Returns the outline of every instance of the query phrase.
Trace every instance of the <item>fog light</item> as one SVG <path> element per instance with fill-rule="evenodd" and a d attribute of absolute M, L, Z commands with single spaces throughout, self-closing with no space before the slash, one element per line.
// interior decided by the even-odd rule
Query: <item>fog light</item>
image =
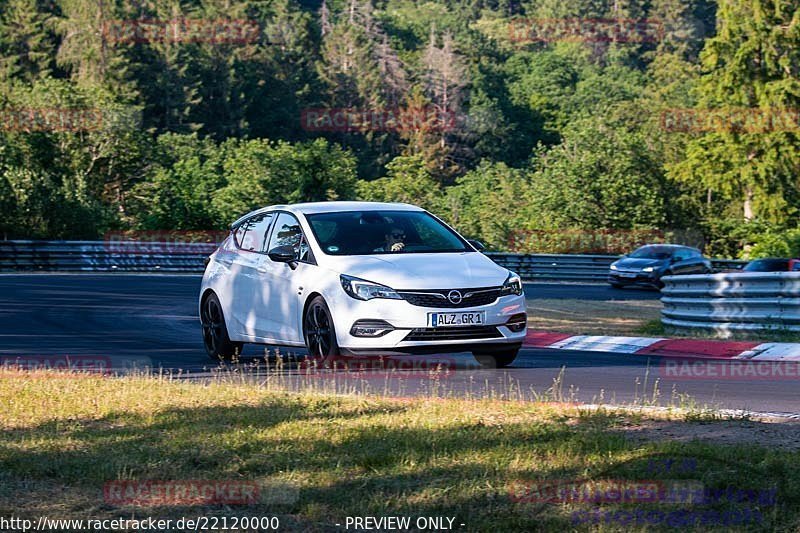
<path fill-rule="evenodd" d="M 350 333 L 352 336 L 359 337 L 380 337 L 394 330 L 393 326 L 387 322 L 382 320 L 357 320 L 351 328 Z"/>
<path fill-rule="evenodd" d="M 515 332 L 519 332 L 523 330 L 526 326 L 527 322 L 527 316 L 524 312 L 510 316 L 505 325 L 510 331 Z"/>

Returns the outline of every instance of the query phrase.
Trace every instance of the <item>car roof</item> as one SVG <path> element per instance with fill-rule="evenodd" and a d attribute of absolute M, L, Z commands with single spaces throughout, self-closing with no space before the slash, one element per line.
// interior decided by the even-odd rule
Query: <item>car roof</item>
<path fill-rule="evenodd" d="M 372 202 L 342 201 L 328 201 L 326 202 L 315 202 L 291 204 L 284 204 L 268 206 L 255 210 L 244 215 L 231 224 L 231 228 L 234 228 L 244 220 L 254 215 L 264 212 L 276 210 L 283 210 L 297 214 L 301 214 L 305 215 L 323 213 L 357 211 L 384 211 L 388 210 L 397 211 L 425 211 L 421 208 L 410 204 L 402 203 Z"/>

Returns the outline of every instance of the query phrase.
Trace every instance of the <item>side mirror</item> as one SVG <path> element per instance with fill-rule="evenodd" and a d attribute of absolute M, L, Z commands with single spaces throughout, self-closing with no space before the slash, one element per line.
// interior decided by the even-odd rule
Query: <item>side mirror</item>
<path fill-rule="evenodd" d="M 486 249 L 485 245 L 481 242 L 477 240 L 469 239 L 467 239 L 467 242 L 477 250 L 477 251 L 482 252 Z"/>
<path fill-rule="evenodd" d="M 273 261 L 283 263 L 287 263 L 293 270 L 297 267 L 297 263 L 295 251 L 292 246 L 277 246 L 269 251 L 267 255 Z"/>

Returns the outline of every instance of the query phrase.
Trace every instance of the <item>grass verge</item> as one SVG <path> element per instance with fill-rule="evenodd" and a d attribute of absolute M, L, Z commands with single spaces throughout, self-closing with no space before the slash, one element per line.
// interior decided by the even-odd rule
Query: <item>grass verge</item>
<path fill-rule="evenodd" d="M 665 516 L 683 517 L 682 529 L 718 529 L 733 515 L 750 517 L 738 530 L 795 531 L 800 527 L 800 452 L 755 445 L 722 445 L 711 442 L 631 438 L 650 415 L 549 403 L 445 399 L 375 399 L 305 393 L 284 393 L 243 382 L 186 382 L 165 377 L 71 378 L 6 371 L 0 377 L 0 425 L 0 515 L 83 519 L 203 516 L 221 518 L 279 516 L 281 531 L 342 531 L 348 517 L 409 516 L 414 530 L 417 517 L 454 517 L 453 528 L 461 531 L 643 530 L 674 529 Z M 263 489 L 258 501 L 245 504 L 119 504 L 104 497 L 103 486 L 117 480 L 210 480 L 257 483 Z M 660 485 L 704 487 L 705 500 L 688 502 L 547 502 L 535 484 L 543 480 L 577 480 L 601 483 L 616 480 L 656 482 Z M 727 424 L 704 419 L 697 424 Z"/>
<path fill-rule="evenodd" d="M 755 331 L 729 331 L 721 332 L 712 330 L 666 327 L 659 318 L 648 321 L 635 329 L 634 333 L 647 336 L 672 337 L 737 341 L 768 342 L 795 343 L 800 342 L 800 332 L 790 331 L 778 328 Z"/>
<path fill-rule="evenodd" d="M 660 300 L 615 300 L 603 301 L 572 299 L 536 299 L 528 301 L 527 311 L 529 328 L 536 330 L 555 331 L 588 335 L 623 335 L 634 334 L 648 323 L 659 319 L 662 306 Z"/>

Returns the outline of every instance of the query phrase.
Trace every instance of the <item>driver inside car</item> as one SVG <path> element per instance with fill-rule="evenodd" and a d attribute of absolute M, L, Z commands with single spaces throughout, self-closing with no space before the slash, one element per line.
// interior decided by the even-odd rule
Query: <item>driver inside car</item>
<path fill-rule="evenodd" d="M 401 252 L 405 247 L 405 243 L 406 235 L 404 230 L 394 227 L 385 235 L 385 241 L 384 245 L 374 250 L 376 252 Z"/>

